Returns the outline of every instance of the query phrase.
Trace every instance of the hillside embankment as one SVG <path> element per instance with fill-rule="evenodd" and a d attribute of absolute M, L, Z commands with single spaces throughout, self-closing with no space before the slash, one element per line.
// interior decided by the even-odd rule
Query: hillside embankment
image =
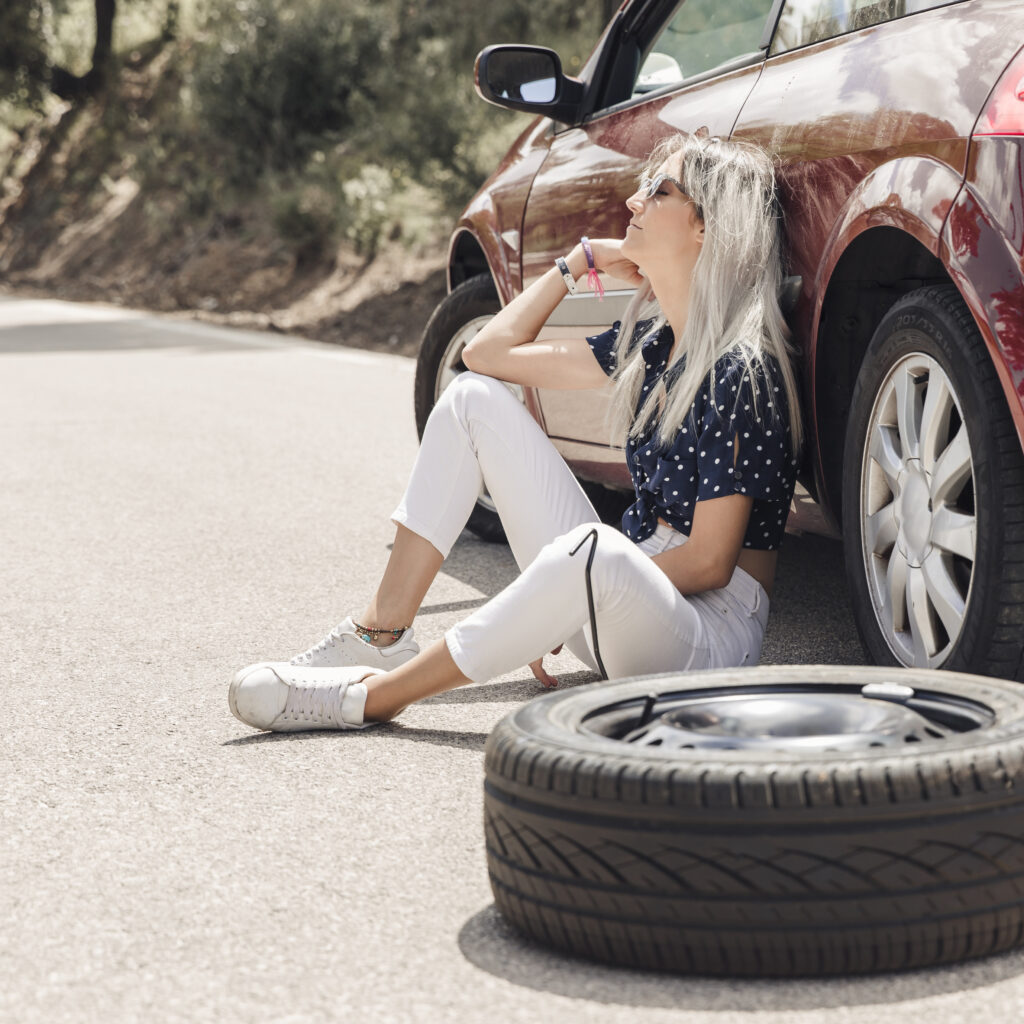
<path fill-rule="evenodd" d="M 179 121 L 169 133 L 181 87 L 181 48 L 171 45 L 129 55 L 116 84 L 105 95 L 78 106 L 56 105 L 45 117 L 23 127 L 0 162 L 0 286 L 10 292 L 114 303 L 222 323 L 275 330 L 327 341 L 414 355 L 426 320 L 445 292 L 443 266 L 448 225 L 443 219 L 412 243 L 395 229 L 367 253 L 344 241 L 311 247 L 282 237 L 265 194 L 251 195 L 210 187 L 217 168 L 208 166 L 197 138 L 193 147 Z"/>

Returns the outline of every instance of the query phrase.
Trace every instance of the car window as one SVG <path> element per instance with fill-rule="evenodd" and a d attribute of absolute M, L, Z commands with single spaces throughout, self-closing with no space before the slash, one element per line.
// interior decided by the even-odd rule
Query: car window
<path fill-rule="evenodd" d="M 958 0 L 786 0 L 770 49 L 772 55 L 908 15 L 962 1 Z"/>
<path fill-rule="evenodd" d="M 774 0 L 683 0 L 648 49 L 633 89 L 633 97 L 677 84 L 759 50 L 762 33 Z"/>

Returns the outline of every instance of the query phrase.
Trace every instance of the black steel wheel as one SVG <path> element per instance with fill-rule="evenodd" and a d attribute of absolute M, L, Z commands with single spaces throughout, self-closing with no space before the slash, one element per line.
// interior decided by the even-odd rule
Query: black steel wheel
<path fill-rule="evenodd" d="M 544 695 L 500 721 L 486 744 L 484 809 L 488 868 L 497 908 L 532 939 L 572 953 L 620 965 L 700 974 L 779 976 L 841 974 L 923 967 L 1006 950 L 1024 943 L 1024 690 L 1014 683 L 946 671 L 823 666 L 776 666 L 630 679 Z"/>
<path fill-rule="evenodd" d="M 1024 457 L 989 354 L 968 310 L 953 287 L 930 286 L 913 292 L 894 305 L 875 331 L 853 394 L 843 468 L 843 530 L 846 561 L 857 627 L 870 656 L 876 663 L 970 671 L 1024 681 Z"/>

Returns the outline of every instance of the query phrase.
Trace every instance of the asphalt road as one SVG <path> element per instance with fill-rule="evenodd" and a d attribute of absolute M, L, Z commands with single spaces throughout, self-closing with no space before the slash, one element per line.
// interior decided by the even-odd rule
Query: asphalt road
<path fill-rule="evenodd" d="M 487 880 L 481 823 L 482 747 L 500 716 L 539 691 L 527 670 L 423 702 L 390 726 L 355 734 L 256 735 L 229 715 L 225 691 L 234 669 L 262 657 L 287 657 L 311 643 L 368 594 L 393 534 L 388 519 L 415 453 L 411 361 L 105 308 L 0 298 L 0 699 L 0 1020 L 15 1022 L 111 1021 L 426 1022 L 687 1022 L 691 1024 L 877 1024 L 888 1021 L 1019 1020 L 1024 1012 L 1024 954 L 929 971 L 867 979 L 749 983 L 659 976 L 604 968 L 550 953 L 515 936 L 495 912 Z M 765 661 L 860 663 L 836 543 L 807 536 L 786 541 Z M 416 629 L 429 642 L 508 581 L 515 570 L 508 552 L 463 535 L 428 596 Z M 592 678 L 567 654 L 553 663 L 565 686 Z"/>

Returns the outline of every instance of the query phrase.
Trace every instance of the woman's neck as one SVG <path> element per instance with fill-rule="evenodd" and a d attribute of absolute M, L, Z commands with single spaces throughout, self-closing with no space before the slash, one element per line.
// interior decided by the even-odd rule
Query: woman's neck
<path fill-rule="evenodd" d="M 647 275 L 654 295 L 673 333 L 675 341 L 672 356 L 680 342 L 687 320 L 689 305 L 690 279 L 688 274 L 683 277 L 684 284 L 680 286 L 678 272 L 671 275 L 671 282 L 652 273 Z"/>

